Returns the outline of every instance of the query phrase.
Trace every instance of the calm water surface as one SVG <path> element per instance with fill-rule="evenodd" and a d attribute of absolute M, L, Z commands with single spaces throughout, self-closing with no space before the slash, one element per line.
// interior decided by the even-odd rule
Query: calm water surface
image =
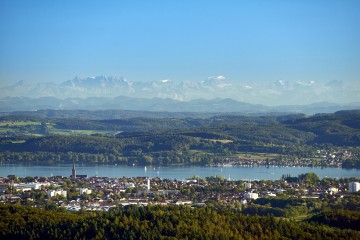
<path fill-rule="evenodd" d="M 259 180 L 275 180 L 280 179 L 283 174 L 289 174 L 293 177 L 303 173 L 312 172 L 316 173 L 321 178 L 327 177 L 334 178 L 339 178 L 360 177 L 360 169 L 323 168 L 295 167 L 245 167 L 241 166 L 223 167 L 210 167 L 188 166 L 170 166 L 166 167 L 150 166 L 145 167 L 143 166 L 105 165 L 89 165 L 81 164 L 76 166 L 77 174 L 85 174 L 89 176 L 112 177 L 131 177 L 146 176 L 151 178 L 156 177 L 171 179 L 183 179 L 195 176 L 202 178 L 213 176 L 221 176 L 227 179 L 236 180 L 246 179 Z M 36 165 L 6 164 L 0 164 L 0 176 L 4 177 L 10 175 L 15 175 L 19 177 L 34 176 L 60 176 L 69 177 L 71 173 L 72 164 L 44 165 Z"/>

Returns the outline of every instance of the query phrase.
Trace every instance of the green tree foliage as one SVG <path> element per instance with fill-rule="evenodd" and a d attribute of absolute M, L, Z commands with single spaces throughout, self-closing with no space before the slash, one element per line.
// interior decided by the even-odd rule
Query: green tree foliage
<path fill-rule="evenodd" d="M 360 213 L 359 211 L 337 210 L 335 211 L 322 212 L 316 215 L 315 215 L 309 219 L 309 222 L 315 222 L 324 224 L 328 225 L 332 227 L 336 227 L 344 229 L 351 229 L 355 230 L 360 231 Z"/>
<path fill-rule="evenodd" d="M 298 177 L 300 181 L 305 181 L 310 183 L 314 183 L 320 181 L 320 179 L 315 173 L 311 172 L 308 173 L 302 174 L 301 173 Z"/>
<path fill-rule="evenodd" d="M 345 167 L 360 167 L 359 151 L 360 139 L 360 131 L 358 124 L 360 117 L 360 112 L 341 112 L 341 113 L 317 115 L 310 117 L 306 117 L 302 115 L 264 116 L 257 117 L 245 116 L 214 116 L 207 118 L 162 118 L 127 118 L 103 120 L 71 119 L 46 119 L 36 118 L 38 125 L 29 125 L 27 131 L 25 126 L 18 125 L 12 133 L 0 131 L 0 161 L 28 162 L 35 158 L 34 153 L 38 161 L 61 162 L 81 161 L 98 162 L 108 162 L 146 164 L 221 164 L 224 156 L 231 156 L 239 152 L 270 153 L 293 156 L 298 158 L 313 157 L 319 148 L 326 149 L 329 153 L 334 151 L 334 146 L 345 146 L 352 147 L 353 156 L 342 159 Z M 77 130 L 108 130 L 121 132 L 114 136 L 108 136 L 97 134 L 92 136 L 82 135 L 63 136 L 50 134 L 50 128 Z M 13 116 L 13 121 L 28 120 L 29 117 Z M 25 135 L 31 132 L 44 135 L 39 137 Z M 10 121 L 12 116 L 3 117 L 3 121 Z M 314 161 L 315 166 L 323 163 Z M 87 117 L 90 112 L 86 112 Z"/>
<path fill-rule="evenodd" d="M 207 208 L 194 208 L 179 206 L 170 206 L 166 207 L 156 206 L 139 207 L 135 206 L 130 206 L 102 213 L 65 213 L 54 211 L 46 211 L 39 209 L 26 207 L 3 205 L 0 209 L 1 216 L 0 223 L 0 239 L 358 239 L 360 235 L 358 231 L 346 229 L 333 228 L 323 225 L 296 222 L 278 219 L 271 216 L 264 217 L 252 216 L 247 216 L 227 210 L 218 210 Z"/>

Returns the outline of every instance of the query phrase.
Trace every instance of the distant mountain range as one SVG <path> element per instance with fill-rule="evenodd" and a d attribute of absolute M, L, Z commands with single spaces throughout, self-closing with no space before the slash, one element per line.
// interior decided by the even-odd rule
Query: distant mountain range
<path fill-rule="evenodd" d="M 81 99 L 83 98 L 74 98 L 60 99 L 53 97 L 30 98 L 24 97 L 7 97 L 0 100 L 0 112 L 25 111 L 34 111 L 43 109 L 66 110 L 109 110 L 107 109 L 122 110 L 151 111 L 163 112 L 161 111 L 174 112 L 207 112 L 212 113 L 216 112 L 220 113 L 239 112 L 246 114 L 265 113 L 303 113 L 307 114 L 324 113 L 331 113 L 342 110 L 360 109 L 357 104 L 351 105 L 341 105 L 326 103 L 320 103 L 308 105 L 290 106 L 281 106 L 273 107 L 257 104 L 252 104 L 236 101 L 231 99 L 193 100 L 185 102 L 171 99 L 165 99 L 155 98 L 151 99 L 126 97 L 109 98 L 96 97 Z"/>
<path fill-rule="evenodd" d="M 210 77 L 202 81 L 196 82 L 187 81 L 175 82 L 166 79 L 161 81 L 147 82 L 131 82 L 122 77 L 114 77 L 99 76 L 86 78 L 75 78 L 59 84 L 55 83 L 38 83 L 34 84 L 23 81 L 0 89 L 0 111 L 4 112 L 13 111 L 24 111 L 44 109 L 75 110 L 81 109 L 90 110 L 118 109 L 125 110 L 185 112 L 232 112 L 255 113 L 284 112 L 298 112 L 310 114 L 314 113 L 333 112 L 341 110 L 360 109 L 360 103 L 344 104 L 334 104 L 323 101 L 318 93 L 323 86 L 312 81 L 304 83 L 298 82 L 294 84 L 281 80 L 266 86 L 249 85 L 230 82 L 223 76 Z M 344 87 L 340 81 L 333 81 L 326 84 L 327 93 L 320 96 L 332 94 L 334 99 L 345 94 Z M 260 97 L 265 104 L 277 103 L 278 107 L 272 107 L 261 104 L 251 104 L 246 102 L 258 102 Z M 359 93 L 355 88 L 353 93 L 348 91 L 348 95 Z M 293 104 L 299 102 L 302 104 Z"/>

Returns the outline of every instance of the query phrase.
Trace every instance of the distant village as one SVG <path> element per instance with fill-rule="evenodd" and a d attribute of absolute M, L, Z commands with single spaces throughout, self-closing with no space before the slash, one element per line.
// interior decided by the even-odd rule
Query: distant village
<path fill-rule="evenodd" d="M 85 210 L 94 211 L 98 210 L 106 211 L 113 207 L 131 205 L 145 205 L 152 204 L 167 205 L 171 204 L 182 205 L 201 206 L 215 202 L 240 208 L 245 207 L 253 201 L 259 198 L 269 198 L 279 196 L 297 198 L 320 198 L 324 197 L 343 198 L 353 193 L 360 191 L 360 184 L 357 179 L 324 179 L 320 181 L 286 181 L 287 177 L 274 181 L 267 180 L 255 181 L 246 181 L 242 180 L 234 181 L 227 180 L 221 177 L 208 177 L 204 179 L 196 178 L 181 180 L 176 180 L 156 178 L 138 177 L 111 178 L 105 177 L 90 177 L 76 174 L 76 167 L 73 163 L 70 177 L 59 176 L 45 177 L 31 177 L 19 178 L 13 175 L 5 177 L 0 177 L 0 203 L 9 203 L 27 205 L 38 207 L 53 208 L 62 207 L 69 211 L 76 211 Z"/>
<path fill-rule="evenodd" d="M 294 157 L 288 156 L 273 158 L 272 159 L 266 158 L 257 158 L 257 156 L 251 156 L 251 154 L 245 157 L 240 157 L 236 156 L 232 157 L 227 157 L 223 160 L 225 165 L 234 166 L 279 166 L 295 167 L 335 167 L 339 168 L 344 167 L 344 161 L 349 159 L 358 158 L 358 154 L 356 154 L 349 150 L 342 150 L 332 151 L 321 149 L 319 149 L 314 156 L 310 158 Z M 215 163 L 210 166 L 216 165 Z"/>

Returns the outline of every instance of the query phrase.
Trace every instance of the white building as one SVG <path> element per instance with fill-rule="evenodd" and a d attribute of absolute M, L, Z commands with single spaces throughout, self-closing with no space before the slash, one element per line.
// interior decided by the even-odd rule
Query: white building
<path fill-rule="evenodd" d="M 23 183 L 17 184 L 18 183 L 14 184 L 13 183 L 13 187 L 18 191 L 30 191 L 32 189 L 38 190 L 39 189 L 43 186 L 48 186 L 51 184 L 49 183 Z"/>
<path fill-rule="evenodd" d="M 252 186 L 253 185 L 249 182 L 245 182 L 244 185 L 245 190 L 246 189 L 250 189 Z"/>
<path fill-rule="evenodd" d="M 67 191 L 63 190 L 50 190 L 47 192 L 47 196 L 50 198 L 55 196 L 58 195 L 62 196 L 66 198 L 67 196 Z"/>
<path fill-rule="evenodd" d="M 188 200 L 184 200 L 182 201 L 180 200 L 176 202 L 176 205 L 190 205 L 194 202 Z"/>
<path fill-rule="evenodd" d="M 20 184 L 14 184 L 14 186 L 16 189 L 25 188 L 36 189 L 34 190 L 40 189 L 41 185 L 42 184 L 34 183 L 22 183 Z"/>
<path fill-rule="evenodd" d="M 277 189 L 276 188 L 275 193 L 282 193 L 286 191 L 283 189 Z"/>
<path fill-rule="evenodd" d="M 244 198 L 247 199 L 252 199 L 256 200 L 259 196 L 258 197 L 258 193 L 257 193 L 248 192 L 244 194 Z"/>
<path fill-rule="evenodd" d="M 241 201 L 241 205 L 246 205 L 247 204 L 247 200 L 245 199 L 241 199 L 240 203 Z"/>
<path fill-rule="evenodd" d="M 330 195 L 338 193 L 339 189 L 338 191 L 338 188 L 336 188 L 332 187 L 328 189 L 328 192 Z"/>
<path fill-rule="evenodd" d="M 127 182 L 124 184 L 125 188 L 134 188 L 135 186 L 135 184 L 131 182 L 129 183 Z"/>
<path fill-rule="evenodd" d="M 87 188 L 81 188 L 79 189 L 80 195 L 87 194 L 91 194 L 92 192 L 92 190 Z"/>
<path fill-rule="evenodd" d="M 348 186 L 350 192 L 356 192 L 360 191 L 360 183 L 358 182 L 350 182 Z"/>

